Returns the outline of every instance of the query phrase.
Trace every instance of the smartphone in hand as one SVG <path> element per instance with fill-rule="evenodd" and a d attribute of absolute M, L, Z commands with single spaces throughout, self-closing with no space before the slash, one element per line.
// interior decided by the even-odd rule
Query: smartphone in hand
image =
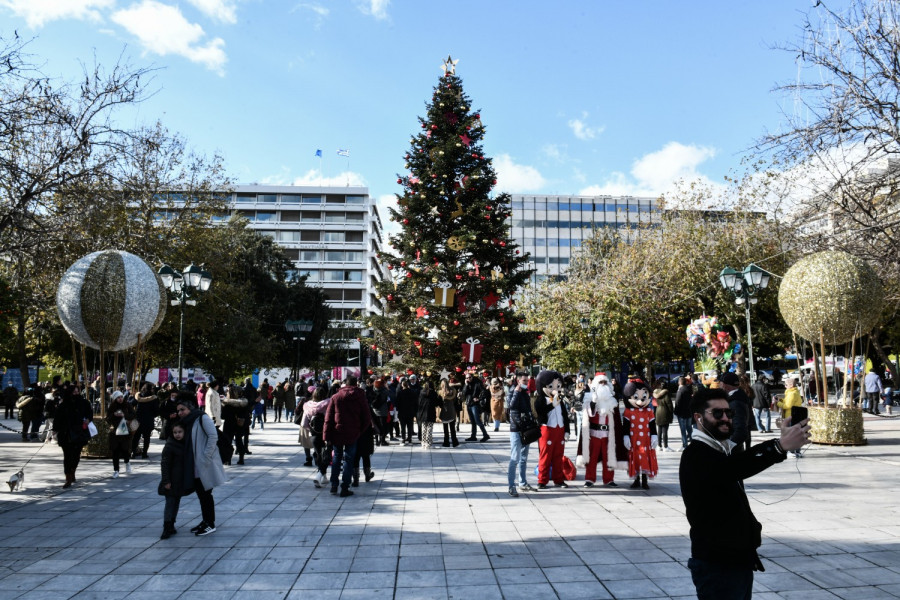
<path fill-rule="evenodd" d="M 791 411 L 791 424 L 792 426 L 797 424 L 808 418 L 808 411 L 807 407 L 800 406 L 798 407 L 793 407 Z"/>

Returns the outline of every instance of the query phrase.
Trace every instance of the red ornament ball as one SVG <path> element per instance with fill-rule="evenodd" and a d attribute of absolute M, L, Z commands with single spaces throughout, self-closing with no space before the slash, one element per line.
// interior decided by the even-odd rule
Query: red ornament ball
<path fill-rule="evenodd" d="M 397 181 L 398 184 L 401 184 L 402 183 L 402 179 L 400 178 L 398 178 Z"/>
<path fill-rule="evenodd" d="M 431 128 L 433 130 L 437 130 L 437 125 L 432 125 Z"/>
<path fill-rule="evenodd" d="M 515 250 L 515 254 L 517 255 L 521 253 L 520 252 L 517 248 L 517 250 Z"/>
<path fill-rule="evenodd" d="M 405 261 L 401 261 L 400 265 L 402 266 L 400 267 L 404 267 L 406 266 L 406 262 Z M 406 221 L 405 219 L 404 221 Z"/>
<path fill-rule="evenodd" d="M 394 299 L 393 295 L 392 294 L 388 294 L 387 299 L 389 301 L 393 301 Z"/>
<path fill-rule="evenodd" d="M 412 273 L 408 272 L 407 271 L 406 276 L 407 278 L 411 278 L 412 277 Z"/>
<path fill-rule="evenodd" d="M 367 373 L 371 375 L 372 373 L 373 375 L 373 370 L 369 369 L 368 368 Z"/>
<path fill-rule="evenodd" d="M 459 326 L 460 322 L 458 320 L 454 320 L 453 323 L 455 326 Z"/>
<path fill-rule="evenodd" d="M 390 271 L 391 270 L 394 268 L 392 264 L 388 264 L 387 267 Z"/>
<path fill-rule="evenodd" d="M 455 275 L 456 280 L 461 280 L 463 279 L 462 275 L 457 274 L 456 277 Z"/>

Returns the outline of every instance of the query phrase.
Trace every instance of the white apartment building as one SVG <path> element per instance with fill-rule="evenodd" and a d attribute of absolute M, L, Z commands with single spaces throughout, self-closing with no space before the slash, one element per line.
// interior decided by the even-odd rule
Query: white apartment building
<path fill-rule="evenodd" d="M 358 349 L 359 323 L 354 316 L 381 313 L 381 302 L 375 298 L 376 284 L 388 275 L 376 259 L 383 242 L 383 227 L 376 202 L 365 187 L 326 187 L 304 186 L 240 185 L 235 187 L 232 197 L 233 212 L 250 220 L 250 227 L 274 239 L 293 262 L 297 275 L 306 275 L 308 285 L 322 288 L 334 313 L 329 338 L 341 340 L 342 347 Z"/>

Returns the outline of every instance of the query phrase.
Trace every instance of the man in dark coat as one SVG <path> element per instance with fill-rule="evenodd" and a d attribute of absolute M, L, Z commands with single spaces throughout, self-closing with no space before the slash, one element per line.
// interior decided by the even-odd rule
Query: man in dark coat
<path fill-rule="evenodd" d="M 756 552 L 761 543 L 761 526 L 752 513 L 743 485 L 744 480 L 785 459 L 787 451 L 801 448 L 810 437 L 807 422 L 783 428 L 780 439 L 773 439 L 756 445 L 748 452 L 735 452 L 737 445 L 732 440 L 732 410 L 727 392 L 719 389 L 703 390 L 695 394 L 692 403 L 692 417 L 696 425 L 692 441 L 682 455 L 679 472 L 681 492 L 690 526 L 691 554 L 688 564 L 699 600 L 750 599 L 752 594 L 753 570 L 765 570 Z"/>
<path fill-rule="evenodd" d="M 332 398 L 326 411 L 323 438 L 334 446 L 331 479 L 331 494 L 337 494 L 338 483 L 340 470 L 343 469 L 340 497 L 353 496 L 353 492 L 349 489 L 356 465 L 356 446 L 360 435 L 372 425 L 371 413 L 366 399 L 365 392 L 358 387 L 356 377 L 348 376 L 344 381 L 344 385 Z"/>
<path fill-rule="evenodd" d="M 13 419 L 15 404 L 19 395 L 17 388 L 10 383 L 3 389 L 3 399 L 5 410 L 5 419 Z"/>

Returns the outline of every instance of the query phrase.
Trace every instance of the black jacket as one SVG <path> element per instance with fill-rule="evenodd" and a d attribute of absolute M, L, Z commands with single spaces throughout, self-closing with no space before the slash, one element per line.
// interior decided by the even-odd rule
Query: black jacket
<path fill-rule="evenodd" d="M 752 513 L 742 481 L 785 459 L 786 455 L 778 451 L 774 439 L 753 446 L 749 452 L 739 452 L 728 455 L 696 439 L 682 453 L 679 472 L 681 492 L 690 526 L 692 557 L 729 566 L 753 567 L 762 570 L 756 551 L 761 544 L 761 526 Z"/>
<path fill-rule="evenodd" d="M 674 409 L 674 413 L 677 417 L 690 419 L 692 416 L 690 406 L 693 394 L 693 390 L 691 386 L 685 384 L 679 387 L 675 396 Z"/>
<path fill-rule="evenodd" d="M 739 388 L 729 395 L 728 399 L 730 407 L 733 411 L 733 431 L 731 440 L 737 444 L 736 451 L 741 451 L 750 448 L 750 432 L 751 410 L 750 400 L 744 391 Z"/>
<path fill-rule="evenodd" d="M 546 402 L 547 398 L 539 395 L 535 398 L 534 407 L 534 412 L 537 414 L 539 425 L 546 425 L 548 421 L 549 415 L 553 408 L 553 405 Z M 568 411 L 562 398 L 560 398 L 560 404 L 563 421 L 563 427 L 566 433 L 570 433 L 570 421 Z"/>
<path fill-rule="evenodd" d="M 436 416 L 437 407 L 443 403 L 434 389 L 423 389 L 419 397 L 418 404 L 418 410 L 416 416 L 418 423 L 435 423 L 437 414 Z"/>
<path fill-rule="evenodd" d="M 159 495 L 179 497 L 191 493 L 192 489 L 185 489 L 185 479 L 184 475 L 185 463 L 185 440 L 177 441 L 169 436 L 163 449 L 161 457 L 161 480 L 157 490 Z M 165 484 L 171 484 L 171 489 L 165 489 Z"/>
<path fill-rule="evenodd" d="M 416 414 L 418 407 L 418 396 L 412 388 L 398 390 L 397 401 L 398 417 L 402 419 L 412 419 Z"/>
<path fill-rule="evenodd" d="M 771 404 L 771 394 L 768 385 L 761 380 L 757 380 L 752 386 L 754 397 L 752 401 L 752 405 L 754 409 L 768 409 Z"/>
<path fill-rule="evenodd" d="M 510 432 L 519 432 L 523 415 L 531 415 L 532 421 L 536 423 L 536 419 L 533 418 L 530 395 L 528 394 L 527 389 L 517 389 L 509 406 L 509 414 Z"/>

